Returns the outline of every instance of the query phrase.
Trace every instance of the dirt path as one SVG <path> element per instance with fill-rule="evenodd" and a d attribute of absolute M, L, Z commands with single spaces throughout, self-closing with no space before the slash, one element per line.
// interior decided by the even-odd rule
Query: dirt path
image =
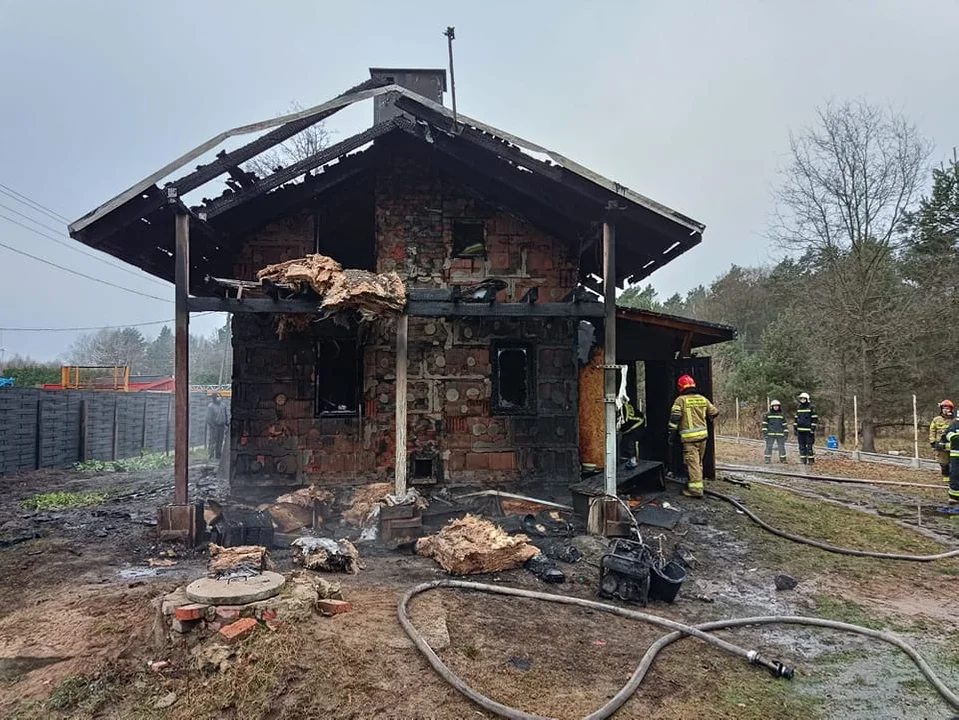
<path fill-rule="evenodd" d="M 153 645 L 151 599 L 202 573 L 203 556 L 178 553 L 176 566 L 149 574 L 145 562 L 168 549 L 156 546 L 150 524 L 157 505 L 169 500 L 170 471 L 156 471 L 137 475 L 81 478 L 69 471 L 0 478 L 0 540 L 39 532 L 42 536 L 0 549 L 0 716 L 18 718 L 94 717 L 115 718 L 456 718 L 485 716 L 435 674 L 405 637 L 396 619 L 397 598 L 413 583 L 444 576 L 430 560 L 361 546 L 366 569 L 356 576 L 339 576 L 354 612 L 259 632 L 237 649 L 228 671 L 202 673 L 189 647 L 157 648 Z M 959 688 L 959 649 L 953 623 L 959 562 L 920 565 L 882 562 L 831 555 L 769 536 L 725 503 L 675 497 L 669 501 L 684 510 L 685 518 L 672 533 L 646 527 L 648 540 L 661 533 L 668 553 L 678 543 L 694 565 L 675 605 L 652 605 L 651 611 L 688 622 L 769 613 L 816 615 L 892 629 L 913 641 L 954 688 Z M 724 635 L 797 667 L 796 681 L 780 681 L 689 639 L 664 650 L 641 690 L 616 717 L 699 718 L 947 718 L 949 710 L 905 658 L 863 640 L 804 628 L 772 627 L 734 631 Z M 556 717 L 580 718 L 610 697 L 627 678 L 659 631 L 625 619 L 540 603 L 443 590 L 414 600 L 413 619 L 427 628 L 444 620 L 450 643 L 438 650 L 446 662 L 477 688 L 507 704 Z M 850 497 L 845 489 L 811 483 L 801 489 L 843 502 L 830 505 L 759 484 L 746 488 L 721 483 L 721 491 L 733 494 L 775 525 L 837 543 L 882 550 L 937 552 L 942 544 L 874 511 L 910 494 L 869 491 Z M 564 568 L 573 582 L 548 587 L 523 570 L 477 579 L 595 599 L 601 540 L 578 538 L 586 560 Z M 51 513 L 27 512 L 19 503 L 39 492 L 109 490 L 117 498 L 100 505 Z M 193 482 L 200 494 L 215 493 L 213 480 L 194 467 Z M 776 591 L 774 577 L 786 572 L 800 581 L 795 591 Z M 163 672 L 148 670 L 148 660 L 170 660 Z M 173 706 L 157 710 L 157 699 L 174 692 Z M 721 457 L 728 462 L 744 461 L 721 446 Z"/>

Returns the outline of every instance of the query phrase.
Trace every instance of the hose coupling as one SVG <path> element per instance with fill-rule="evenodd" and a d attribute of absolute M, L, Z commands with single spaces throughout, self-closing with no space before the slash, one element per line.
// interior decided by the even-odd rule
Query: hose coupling
<path fill-rule="evenodd" d="M 747 657 L 752 664 L 760 665 L 768 669 L 775 678 L 783 678 L 789 680 L 793 680 L 795 669 L 785 665 L 778 661 L 765 659 L 755 651 L 750 651 Z"/>

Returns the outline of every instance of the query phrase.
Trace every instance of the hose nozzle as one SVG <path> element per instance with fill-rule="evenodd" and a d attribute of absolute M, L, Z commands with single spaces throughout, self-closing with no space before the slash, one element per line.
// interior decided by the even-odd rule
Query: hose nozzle
<path fill-rule="evenodd" d="M 748 656 L 749 660 L 752 664 L 759 665 L 768 669 L 775 678 L 783 678 L 788 680 L 792 680 L 794 676 L 794 668 L 785 665 L 781 662 L 764 658 L 754 651 L 751 651 Z"/>

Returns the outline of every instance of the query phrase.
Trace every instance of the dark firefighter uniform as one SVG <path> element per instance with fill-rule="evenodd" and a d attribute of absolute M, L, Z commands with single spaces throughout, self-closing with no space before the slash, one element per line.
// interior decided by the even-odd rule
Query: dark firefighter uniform
<path fill-rule="evenodd" d="M 959 421 L 954 420 L 943 435 L 941 439 L 949 449 L 950 463 L 950 479 L 948 491 L 949 502 L 952 504 L 959 504 Z"/>
<path fill-rule="evenodd" d="M 639 444 L 645 429 L 645 415 L 641 412 L 637 412 L 630 402 L 626 401 L 623 408 L 623 423 L 621 429 L 621 440 L 620 455 L 628 460 L 626 467 L 630 469 L 636 466 L 639 455 Z"/>
<path fill-rule="evenodd" d="M 775 402 L 770 405 L 769 411 L 764 415 L 762 423 L 762 435 L 766 442 L 765 447 L 764 460 L 767 464 L 771 462 L 773 445 L 778 445 L 779 458 L 781 463 L 787 463 L 785 443 L 787 431 L 787 421 L 779 403 Z"/>
<path fill-rule="evenodd" d="M 704 492 L 703 473 L 703 464 L 706 451 L 708 435 L 707 419 L 712 419 L 718 415 L 718 410 L 707 398 L 696 391 L 695 382 L 691 376 L 683 375 L 678 382 L 680 393 L 672 405 L 669 422 L 670 442 L 676 432 L 682 445 L 683 459 L 687 467 L 688 479 L 687 486 L 683 494 L 692 497 L 702 497 Z"/>
<path fill-rule="evenodd" d="M 795 414 L 794 423 L 794 429 L 799 447 L 800 462 L 804 464 L 814 464 L 814 449 L 815 435 L 819 418 L 814 407 L 809 400 L 808 395 L 800 395 L 800 401 Z"/>

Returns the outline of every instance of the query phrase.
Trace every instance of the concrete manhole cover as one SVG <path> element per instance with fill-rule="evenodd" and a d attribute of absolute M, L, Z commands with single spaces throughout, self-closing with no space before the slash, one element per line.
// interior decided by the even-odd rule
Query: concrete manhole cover
<path fill-rule="evenodd" d="M 194 581 L 186 587 L 186 595 L 192 602 L 210 605 L 237 605 L 264 600 L 277 595 L 285 583 L 285 578 L 278 573 L 266 571 L 261 574 L 247 578 L 223 579 L 202 578 Z"/>

